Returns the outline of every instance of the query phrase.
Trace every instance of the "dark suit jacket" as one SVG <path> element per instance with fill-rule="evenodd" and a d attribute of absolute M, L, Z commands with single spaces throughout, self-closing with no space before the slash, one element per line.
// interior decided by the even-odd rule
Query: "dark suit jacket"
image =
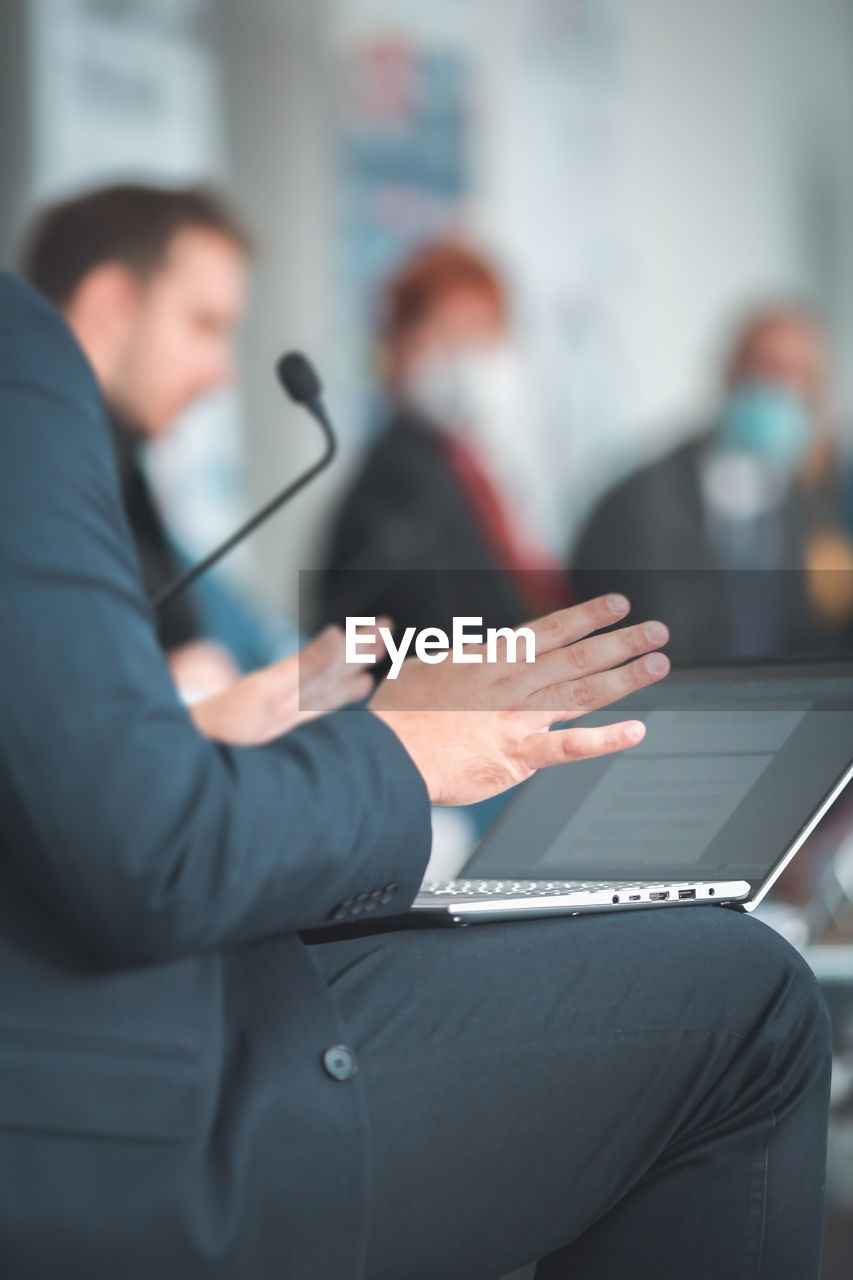
<path fill-rule="evenodd" d="M 369 451 L 341 504 L 331 533 L 320 590 L 319 611 L 321 621 L 343 624 L 348 616 L 391 615 L 398 639 L 406 627 L 440 627 L 450 633 L 454 616 L 482 617 L 486 626 L 520 626 L 531 613 L 485 537 L 463 487 L 451 465 L 437 432 L 411 415 L 401 415 L 390 424 Z"/>
<path fill-rule="evenodd" d="M 701 488 L 700 471 L 709 436 L 685 444 L 633 474 L 600 500 L 579 536 L 570 559 L 576 593 L 580 599 L 619 589 L 632 599 L 632 620 L 657 617 L 669 625 L 672 638 L 667 650 L 677 662 L 699 662 L 738 657 L 782 657 L 817 656 L 843 648 L 843 638 L 826 631 L 809 603 L 803 569 L 807 538 L 831 515 L 831 493 L 810 494 L 794 486 L 775 518 L 777 547 L 774 563 L 781 567 L 768 570 L 759 557 L 745 560 L 745 567 L 732 571 L 715 545 Z"/>
<path fill-rule="evenodd" d="M 298 931 L 370 907 L 379 915 L 401 910 L 416 892 L 429 853 L 429 812 L 423 782 L 396 737 L 369 712 L 352 709 L 321 719 L 260 750 L 218 748 L 199 735 L 177 699 L 161 654 L 120 500 L 104 412 L 93 377 L 61 319 L 26 286 L 0 275 L 0 1130 L 0 1274 L 12 1280 L 201 1280 L 341 1280 L 358 1275 L 365 1228 L 367 1145 L 364 1098 L 344 1059 L 323 1056 L 347 1037 Z"/>

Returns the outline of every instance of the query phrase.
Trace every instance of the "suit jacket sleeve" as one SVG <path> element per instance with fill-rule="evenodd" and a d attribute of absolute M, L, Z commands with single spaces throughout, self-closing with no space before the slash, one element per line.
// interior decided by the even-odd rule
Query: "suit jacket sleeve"
<path fill-rule="evenodd" d="M 61 920 L 102 953 L 131 963 L 156 961 L 206 948 L 322 924 L 342 900 L 396 883 L 399 893 L 379 911 L 400 911 L 415 894 L 429 853 L 429 808 L 423 781 L 396 736 L 367 710 L 345 710 L 305 726 L 263 749 L 217 747 L 198 734 L 177 697 L 159 649 L 119 497 L 105 418 L 91 374 L 60 319 L 29 290 L 0 276 L 0 849 Z"/>

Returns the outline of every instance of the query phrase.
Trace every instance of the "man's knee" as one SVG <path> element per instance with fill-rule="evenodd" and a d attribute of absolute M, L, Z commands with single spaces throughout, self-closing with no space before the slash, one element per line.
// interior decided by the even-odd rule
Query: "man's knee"
<path fill-rule="evenodd" d="M 761 922 L 737 912 L 716 908 L 673 910 L 672 931 L 666 942 L 672 949 L 672 971 L 690 993 L 692 1002 L 706 1002 L 708 1013 L 717 1026 L 724 1025 L 734 1033 L 748 1037 L 758 1029 L 778 1045 L 797 1041 L 818 1060 L 825 1060 L 830 1053 L 830 1034 L 826 1007 L 816 979 L 802 956 L 781 936 Z"/>
<path fill-rule="evenodd" d="M 818 1082 L 828 1083 L 832 1047 L 830 1023 L 825 1002 L 816 978 L 804 958 L 781 936 L 758 920 L 742 921 L 743 965 L 743 991 L 756 1029 L 776 1046 L 776 1070 L 784 1087 L 797 1092 Z"/>

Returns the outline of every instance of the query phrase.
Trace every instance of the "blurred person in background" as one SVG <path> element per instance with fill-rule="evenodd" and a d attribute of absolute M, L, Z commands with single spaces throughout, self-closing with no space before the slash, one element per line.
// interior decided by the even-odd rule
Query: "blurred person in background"
<path fill-rule="evenodd" d="M 250 245 L 243 226 L 219 196 L 202 188 L 167 189 L 139 184 L 105 186 L 54 205 L 39 214 L 28 233 L 22 257 L 22 272 L 35 287 L 59 307 L 95 371 L 110 412 L 114 447 L 124 502 L 149 595 L 153 596 L 187 566 L 168 532 L 143 466 L 144 447 L 174 430 L 182 414 L 200 398 L 231 383 L 235 377 L 234 336 L 245 307 Z M 260 666 L 274 657 L 258 620 L 216 577 L 180 594 L 157 614 L 158 635 L 180 689 L 193 695 L 216 692 L 234 682 L 242 667 Z"/>
<path fill-rule="evenodd" d="M 853 567 L 841 529 L 837 469 L 828 429 L 828 346 L 817 319 L 804 308 L 778 304 L 757 310 L 737 333 L 726 368 L 724 392 L 713 427 L 628 478 L 597 504 L 571 555 L 575 589 L 582 599 L 605 580 L 611 590 L 629 588 L 638 608 L 660 610 L 671 624 L 671 655 L 677 661 L 709 660 L 723 657 L 815 655 L 839 651 L 849 644 L 850 588 Z"/>
<path fill-rule="evenodd" d="M 519 625 L 532 612 L 542 612 L 568 602 L 565 570 L 538 546 L 524 517 L 524 474 L 530 452 L 524 441 L 526 409 L 518 357 L 513 346 L 508 293 L 496 269 L 481 255 L 454 241 L 425 246 L 404 263 L 386 285 L 380 339 L 382 379 L 388 405 L 387 422 L 363 462 L 337 513 L 329 539 L 320 605 L 322 620 L 340 622 L 349 615 L 391 615 L 400 634 L 407 626 L 450 628 L 453 616 L 480 616 L 486 626 Z"/>

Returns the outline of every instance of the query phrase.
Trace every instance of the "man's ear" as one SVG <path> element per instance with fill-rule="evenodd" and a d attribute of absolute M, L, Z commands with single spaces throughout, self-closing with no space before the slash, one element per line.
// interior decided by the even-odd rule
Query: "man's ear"
<path fill-rule="evenodd" d="M 142 285 L 137 277 L 128 267 L 116 262 L 108 262 L 95 267 L 81 280 L 64 309 L 68 322 L 98 373 L 107 374 L 106 369 L 117 357 L 135 323 L 141 302 Z"/>

